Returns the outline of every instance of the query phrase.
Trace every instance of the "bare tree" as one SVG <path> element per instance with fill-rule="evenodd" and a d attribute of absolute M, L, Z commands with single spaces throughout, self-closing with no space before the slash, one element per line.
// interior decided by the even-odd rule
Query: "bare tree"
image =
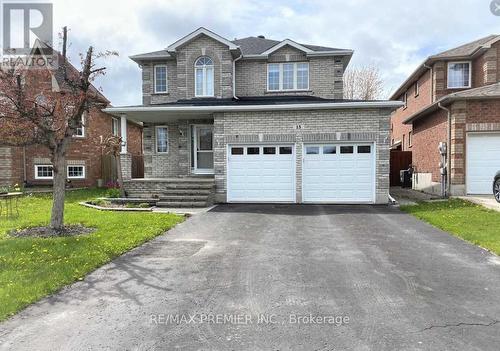
<path fill-rule="evenodd" d="M 362 66 L 349 69 L 344 73 L 344 99 L 375 100 L 380 98 L 383 91 L 383 81 L 380 76 L 379 69 L 374 66 Z"/>
<path fill-rule="evenodd" d="M 49 151 L 53 169 L 53 203 L 51 215 L 50 226 L 54 231 L 60 231 L 64 229 L 64 206 L 66 175 L 66 154 L 70 143 L 78 128 L 88 123 L 92 115 L 87 113 L 93 109 L 101 109 L 107 105 L 107 101 L 97 89 L 93 87 L 92 82 L 100 75 L 104 74 L 105 68 L 97 68 L 95 64 L 96 60 L 102 57 L 117 54 L 113 52 L 95 53 L 93 47 L 89 47 L 85 55 L 81 55 L 81 71 L 77 70 L 67 59 L 68 31 L 64 26 L 62 37 L 62 53 L 56 53 L 59 62 L 56 70 L 49 68 L 44 69 L 27 67 L 25 66 L 5 69 L 0 72 L 0 139 L 2 144 L 14 146 L 39 145 L 47 147 Z M 60 80 L 59 89 L 43 89 L 44 82 L 52 82 L 55 78 Z M 87 118 L 84 123 L 84 113 Z"/>

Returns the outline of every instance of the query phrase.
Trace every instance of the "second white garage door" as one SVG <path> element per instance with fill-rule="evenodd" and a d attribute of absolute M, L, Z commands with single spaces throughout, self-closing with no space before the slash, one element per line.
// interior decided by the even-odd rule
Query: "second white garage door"
<path fill-rule="evenodd" d="M 334 203 L 367 203 L 374 202 L 375 180 L 375 152 L 373 144 L 324 144 L 322 145 L 305 145 L 304 150 L 303 177 L 303 202 Z"/>
<path fill-rule="evenodd" d="M 500 133 L 480 133 L 476 134 L 470 133 L 467 136 L 467 149 L 466 153 L 467 165 L 466 175 L 467 189 L 467 194 L 492 194 L 493 180 L 496 172 L 500 171 Z"/>
<path fill-rule="evenodd" d="M 295 202 L 295 153 L 293 145 L 253 145 L 249 146 L 231 145 L 228 149 L 227 178 L 227 202 Z"/>

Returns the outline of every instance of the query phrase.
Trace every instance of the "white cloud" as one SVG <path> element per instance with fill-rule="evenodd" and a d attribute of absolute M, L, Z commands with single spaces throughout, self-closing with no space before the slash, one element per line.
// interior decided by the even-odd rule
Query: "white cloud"
<path fill-rule="evenodd" d="M 66 24 L 71 30 L 72 53 L 82 52 L 90 44 L 98 50 L 114 49 L 120 52 L 120 58 L 111 58 L 105 64 L 109 73 L 99 81 L 107 96 L 116 105 L 141 104 L 141 85 L 139 67 L 129 59 L 129 55 L 162 49 L 172 42 L 200 26 L 204 26 L 230 39 L 252 35 L 264 35 L 269 38 L 283 39 L 287 38 L 306 43 L 355 49 L 352 65 L 373 64 L 379 67 L 384 78 L 387 91 L 393 90 L 429 55 L 493 33 L 500 33 L 500 17 L 493 16 L 488 9 L 490 1 L 464 0 L 459 2 L 454 0 L 397 1 L 383 0 L 311 0 L 265 1 L 225 0 L 215 1 L 173 0 L 166 1 L 156 0 L 92 0 L 80 1 L 54 0 L 54 27 L 59 28 Z"/>

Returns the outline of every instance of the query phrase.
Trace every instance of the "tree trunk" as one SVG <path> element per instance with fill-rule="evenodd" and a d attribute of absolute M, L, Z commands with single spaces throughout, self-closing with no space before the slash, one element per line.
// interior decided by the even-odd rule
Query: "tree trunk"
<path fill-rule="evenodd" d="M 65 158 L 64 154 L 60 151 L 55 151 L 53 157 L 53 203 L 51 215 L 50 227 L 55 230 L 62 230 L 64 226 L 64 212 L 65 190 L 66 181 Z"/>
<path fill-rule="evenodd" d="M 115 155 L 117 171 L 118 185 L 119 183 L 121 197 L 124 198 L 126 197 L 125 191 L 123 183 L 123 178 L 121 164 L 121 158 L 119 154 L 117 155 Z"/>

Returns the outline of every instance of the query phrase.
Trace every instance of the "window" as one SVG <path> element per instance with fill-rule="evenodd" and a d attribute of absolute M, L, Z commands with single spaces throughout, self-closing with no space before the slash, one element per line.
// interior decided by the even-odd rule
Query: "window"
<path fill-rule="evenodd" d="M 412 131 L 409 131 L 408 136 L 408 142 L 410 148 L 412 145 Z"/>
<path fill-rule="evenodd" d="M 341 146 L 340 149 L 340 153 L 343 154 L 353 154 L 354 150 L 354 147 L 352 146 Z"/>
<path fill-rule="evenodd" d="M 285 147 L 281 147 L 279 148 L 279 152 L 281 155 L 285 155 L 292 154 L 292 147 L 287 146 Z"/>
<path fill-rule="evenodd" d="M 53 169 L 52 165 L 35 165 L 35 179 L 53 179 Z"/>
<path fill-rule="evenodd" d="M 405 134 L 403 134 L 402 137 L 402 142 L 401 151 L 404 151 L 405 149 Z"/>
<path fill-rule="evenodd" d="M 119 120 L 116 118 L 112 118 L 112 133 L 114 136 L 118 136 L 119 134 Z"/>
<path fill-rule="evenodd" d="M 358 146 L 357 149 L 358 154 L 367 154 L 371 153 L 371 146 L 369 145 L 365 145 L 361 146 Z"/>
<path fill-rule="evenodd" d="M 195 97 L 207 97 L 214 96 L 214 67 L 212 59 L 206 56 L 201 56 L 195 63 Z"/>
<path fill-rule="evenodd" d="M 415 95 L 413 96 L 418 97 L 419 93 L 419 84 L 418 80 L 417 80 L 414 87 L 414 93 Z"/>
<path fill-rule="evenodd" d="M 268 91 L 297 90 L 305 90 L 309 89 L 309 63 L 276 63 L 268 64 Z"/>
<path fill-rule="evenodd" d="M 85 177 L 85 166 L 79 165 L 68 165 L 67 168 L 67 178 L 72 179 L 84 179 Z"/>
<path fill-rule="evenodd" d="M 471 87 L 470 62 L 449 62 L 448 65 L 448 88 L 452 89 L 461 88 L 467 88 Z"/>
<path fill-rule="evenodd" d="M 268 155 L 272 155 L 276 154 L 276 148 L 274 147 L 264 147 L 263 150 L 263 154 Z"/>
<path fill-rule="evenodd" d="M 260 151 L 259 147 L 248 147 L 247 150 L 247 155 L 259 155 L 260 153 Z"/>
<path fill-rule="evenodd" d="M 168 153 L 168 128 L 165 126 L 157 126 L 156 129 L 156 149 L 157 153 Z"/>
<path fill-rule="evenodd" d="M 167 66 L 165 65 L 155 65 L 154 68 L 154 92 L 157 93 L 167 93 L 168 89 L 167 82 Z"/>
<path fill-rule="evenodd" d="M 319 154 L 319 147 L 315 146 L 310 146 L 306 147 L 306 154 Z"/>
<path fill-rule="evenodd" d="M 403 109 L 407 108 L 408 104 L 408 94 L 406 91 L 403 96 L 403 103 L 404 101 Z"/>
<path fill-rule="evenodd" d="M 244 153 L 244 149 L 241 147 L 235 147 L 231 148 L 231 154 L 234 155 L 243 155 Z"/>
<path fill-rule="evenodd" d="M 75 130 L 75 134 L 72 136 L 75 137 L 84 137 L 85 135 L 85 124 L 84 126 L 85 120 L 85 113 L 81 116 L 81 120 L 78 124 L 77 128 Z"/>
<path fill-rule="evenodd" d="M 323 154 L 336 154 L 336 147 L 334 146 L 324 146 L 323 149 Z"/>
<path fill-rule="evenodd" d="M 278 64 L 269 64 L 268 67 L 268 90 L 280 90 L 280 65 Z"/>

